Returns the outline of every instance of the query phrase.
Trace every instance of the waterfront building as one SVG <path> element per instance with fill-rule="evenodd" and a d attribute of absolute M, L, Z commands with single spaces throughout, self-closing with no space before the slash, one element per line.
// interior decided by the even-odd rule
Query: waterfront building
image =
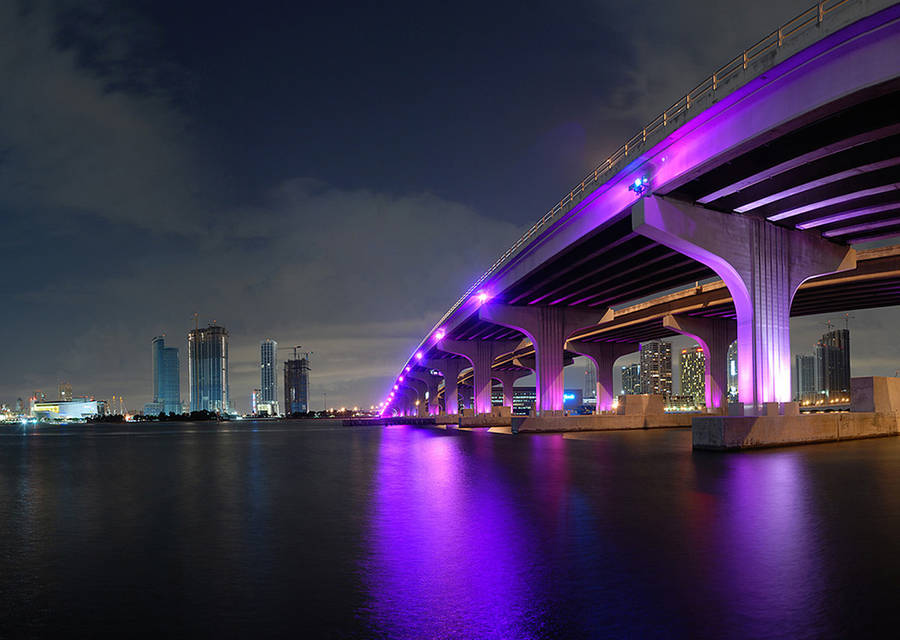
<path fill-rule="evenodd" d="M 252 415 L 256 415 L 258 411 L 258 405 L 260 394 L 260 389 L 252 389 L 250 396 L 250 412 Z"/>
<path fill-rule="evenodd" d="M 277 363 L 277 342 L 270 339 L 266 339 L 260 343 L 260 387 L 257 402 L 268 405 L 267 413 L 274 414 L 278 414 L 278 403 L 276 365 Z"/>
<path fill-rule="evenodd" d="M 48 421 L 82 420 L 90 417 L 106 415 L 107 411 L 107 403 L 86 398 L 75 398 L 68 401 L 49 402 L 45 401 L 36 401 L 31 408 L 31 415 L 41 420 Z"/>
<path fill-rule="evenodd" d="M 700 346 L 688 349 L 682 349 L 680 361 L 680 372 L 681 396 L 693 398 L 694 406 L 705 406 L 705 354 Z"/>
<path fill-rule="evenodd" d="M 666 341 L 651 341 L 640 344 L 640 376 L 642 393 L 661 395 L 668 397 L 672 395 L 672 362 L 671 343 Z"/>
<path fill-rule="evenodd" d="M 815 356 L 810 354 L 797 354 L 795 358 L 796 376 L 796 394 L 795 399 L 805 405 L 814 404 L 818 398 L 817 381 L 818 377 L 817 370 L 817 360 Z"/>
<path fill-rule="evenodd" d="M 640 366 L 637 362 L 621 367 L 622 381 L 622 390 L 621 395 L 636 395 L 642 393 L 641 386 Z"/>
<path fill-rule="evenodd" d="M 305 354 L 301 357 L 295 357 L 286 361 L 284 365 L 284 411 L 287 416 L 293 413 L 305 413 L 309 411 L 309 374 L 310 370 L 308 354 Z"/>
<path fill-rule="evenodd" d="M 58 396 L 59 400 L 64 401 L 71 401 L 73 397 L 72 385 L 67 382 L 61 382 L 58 387 Z"/>
<path fill-rule="evenodd" d="M 850 341 L 848 329 L 836 329 L 823 334 L 816 346 L 816 355 L 818 375 L 818 392 L 829 402 L 849 402 L 850 386 Z"/>
<path fill-rule="evenodd" d="M 228 412 L 230 406 L 228 362 L 228 332 L 224 327 L 212 324 L 205 328 L 195 328 L 188 333 L 190 396 L 190 411 Z"/>
<path fill-rule="evenodd" d="M 513 391 L 513 404 L 512 411 L 513 415 L 522 416 L 527 416 L 535 408 L 536 398 L 536 388 L 532 386 L 528 387 L 522 386 L 514 386 Z M 565 389 L 563 394 L 564 404 L 564 409 L 569 410 L 577 410 L 583 405 L 584 401 L 583 393 L 581 389 Z M 503 392 L 501 386 L 492 388 L 492 404 L 500 407 L 503 403 Z"/>
<path fill-rule="evenodd" d="M 727 353 L 727 399 L 729 403 L 738 403 L 738 364 L 737 357 L 738 353 L 736 341 L 729 346 Z"/>
<path fill-rule="evenodd" d="M 165 336 L 156 336 L 151 342 L 151 352 L 153 387 L 153 401 L 147 405 L 155 405 L 149 408 L 162 407 L 156 413 L 162 412 L 169 413 L 181 413 L 182 409 L 180 390 L 180 365 L 178 348 L 165 346 Z M 144 412 L 148 415 L 148 408 L 145 404 Z"/>

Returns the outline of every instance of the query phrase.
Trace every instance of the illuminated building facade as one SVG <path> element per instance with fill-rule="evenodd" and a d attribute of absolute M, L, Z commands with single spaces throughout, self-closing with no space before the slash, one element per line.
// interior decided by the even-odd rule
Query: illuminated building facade
<path fill-rule="evenodd" d="M 536 391 L 535 387 L 513 387 L 513 404 L 512 411 L 513 415 L 522 416 L 527 416 L 535 408 L 536 396 Z M 565 389 L 563 394 L 564 410 L 575 410 L 580 408 L 584 402 L 584 397 L 581 389 Z M 503 402 L 503 392 L 500 386 L 492 388 L 492 404 L 495 406 L 502 406 Z"/>
<path fill-rule="evenodd" d="M 583 391 L 583 396 L 586 398 L 595 398 L 597 387 L 596 388 L 597 381 L 596 370 L 592 363 L 585 368 L 585 377 Z"/>
<path fill-rule="evenodd" d="M 228 333 L 225 328 L 217 325 L 210 325 L 205 328 L 197 328 L 190 331 L 188 335 L 190 391 L 190 411 L 228 412 L 230 405 L 228 363 Z"/>
<path fill-rule="evenodd" d="M 178 348 L 165 346 L 165 336 L 158 336 L 152 339 L 151 347 L 153 388 L 153 401 L 145 406 L 144 411 L 146 415 L 150 409 L 159 409 L 155 413 L 163 412 L 180 414 L 182 410 L 180 391 L 180 365 Z"/>
<path fill-rule="evenodd" d="M 636 395 L 642 393 L 640 370 L 640 366 L 637 362 L 632 364 L 621 367 L 622 381 L 622 388 L 621 395 Z"/>
<path fill-rule="evenodd" d="M 273 414 L 278 414 L 278 401 L 276 366 L 277 342 L 271 339 L 267 339 L 261 342 L 260 349 L 260 383 L 259 394 L 257 400 L 258 403 L 267 405 L 266 413 Z"/>
<path fill-rule="evenodd" d="M 680 374 L 681 396 L 692 398 L 695 407 L 705 406 L 705 356 L 700 346 L 689 349 L 682 349 L 680 361 Z"/>
<path fill-rule="evenodd" d="M 667 398 L 672 395 L 672 362 L 671 343 L 664 341 L 651 341 L 640 344 L 640 373 L 642 393 L 661 395 Z"/>
<path fill-rule="evenodd" d="M 797 389 L 795 399 L 804 404 L 815 404 L 819 395 L 817 387 L 817 360 L 815 356 L 810 354 L 797 354 L 795 358 Z"/>
<path fill-rule="evenodd" d="M 105 415 L 107 411 L 107 404 L 103 401 L 90 400 L 86 398 L 79 398 L 71 400 L 54 402 L 37 401 L 32 404 L 31 414 L 38 419 L 46 421 L 57 421 L 82 420 L 96 416 Z"/>
<path fill-rule="evenodd" d="M 816 347 L 816 354 L 818 370 L 818 391 L 830 402 L 849 402 L 850 386 L 850 341 L 848 329 L 838 329 L 824 333 Z"/>
<path fill-rule="evenodd" d="M 727 397 L 729 403 L 738 403 L 738 355 L 737 342 L 735 341 L 728 347 L 726 364 L 727 370 Z"/>
<path fill-rule="evenodd" d="M 67 382 L 61 382 L 58 387 L 58 396 L 59 400 L 64 401 L 71 401 L 73 397 L 72 385 Z"/>

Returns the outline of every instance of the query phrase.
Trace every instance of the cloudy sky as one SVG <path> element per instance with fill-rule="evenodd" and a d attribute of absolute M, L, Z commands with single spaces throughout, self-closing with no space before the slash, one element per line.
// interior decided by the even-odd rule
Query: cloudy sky
<path fill-rule="evenodd" d="M 313 351 L 312 404 L 317 408 L 324 391 L 334 406 L 373 403 L 422 335 L 483 270 L 578 179 L 643 124 L 733 54 L 806 7 L 810 0 L 734 2 L 362 3 L 229 2 L 111 1 L 10 2 L 0 2 L 0 199 L 2 283 L 0 402 L 11 403 L 39 388 L 52 397 L 59 381 L 71 381 L 76 394 L 124 395 L 132 409 L 150 400 L 150 339 L 161 332 L 183 351 L 195 311 L 203 323 L 215 320 L 230 331 L 232 397 L 246 411 L 250 389 L 258 385 L 258 344 L 265 337 Z M 852 321 L 875 337 L 854 341 L 854 372 L 892 373 L 900 365 L 895 348 L 881 344 L 894 332 L 886 314 L 868 312 Z M 821 328 L 819 317 L 796 323 L 795 345 L 805 351 Z M 571 371 L 572 384 L 580 383 L 582 371 Z"/>

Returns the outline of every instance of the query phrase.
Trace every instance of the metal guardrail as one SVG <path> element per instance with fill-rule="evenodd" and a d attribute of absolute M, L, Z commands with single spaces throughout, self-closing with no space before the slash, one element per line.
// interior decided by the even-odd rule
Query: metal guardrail
<path fill-rule="evenodd" d="M 847 4 L 857 4 L 865 0 L 824 0 L 817 3 L 746 49 L 706 78 L 652 121 L 615 151 L 591 172 L 500 256 L 450 308 L 437 323 L 429 336 L 438 328 L 463 304 L 511 257 L 541 231 L 545 229 L 591 186 L 605 182 L 619 169 L 618 163 L 644 150 L 648 137 L 660 130 L 681 126 L 683 122 L 676 124 L 675 120 L 690 111 L 694 103 L 709 94 L 715 94 L 722 85 L 746 69 L 750 63 L 771 50 L 780 48 L 789 40 L 823 23 L 831 12 Z"/>
<path fill-rule="evenodd" d="M 819 2 L 783 25 L 741 53 L 717 70 L 653 120 L 615 151 L 589 174 L 514 243 L 457 301 L 435 326 L 440 325 L 480 287 L 512 255 L 552 221 L 571 203 L 591 185 L 604 182 L 620 161 L 627 158 L 643 147 L 649 136 L 661 129 L 667 128 L 674 119 L 690 110 L 693 103 L 708 94 L 716 92 L 720 86 L 748 67 L 751 62 L 772 49 L 780 48 L 787 41 L 812 27 L 816 27 L 824 21 L 829 13 L 846 4 L 857 3 L 863 0 L 826 0 Z"/>

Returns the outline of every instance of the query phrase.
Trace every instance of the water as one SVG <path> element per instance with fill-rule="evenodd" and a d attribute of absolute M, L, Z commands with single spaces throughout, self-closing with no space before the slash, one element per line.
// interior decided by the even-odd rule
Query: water
<path fill-rule="evenodd" d="M 291 636 L 385 638 L 763 637 L 783 638 L 863 636 L 900 621 L 896 600 L 900 571 L 900 437 L 737 454 L 692 453 L 688 430 L 581 435 L 514 436 L 411 427 L 345 428 L 307 422 L 222 424 L 173 424 L 0 428 L 0 637 L 16 637 L 92 631 L 97 635 Z"/>

